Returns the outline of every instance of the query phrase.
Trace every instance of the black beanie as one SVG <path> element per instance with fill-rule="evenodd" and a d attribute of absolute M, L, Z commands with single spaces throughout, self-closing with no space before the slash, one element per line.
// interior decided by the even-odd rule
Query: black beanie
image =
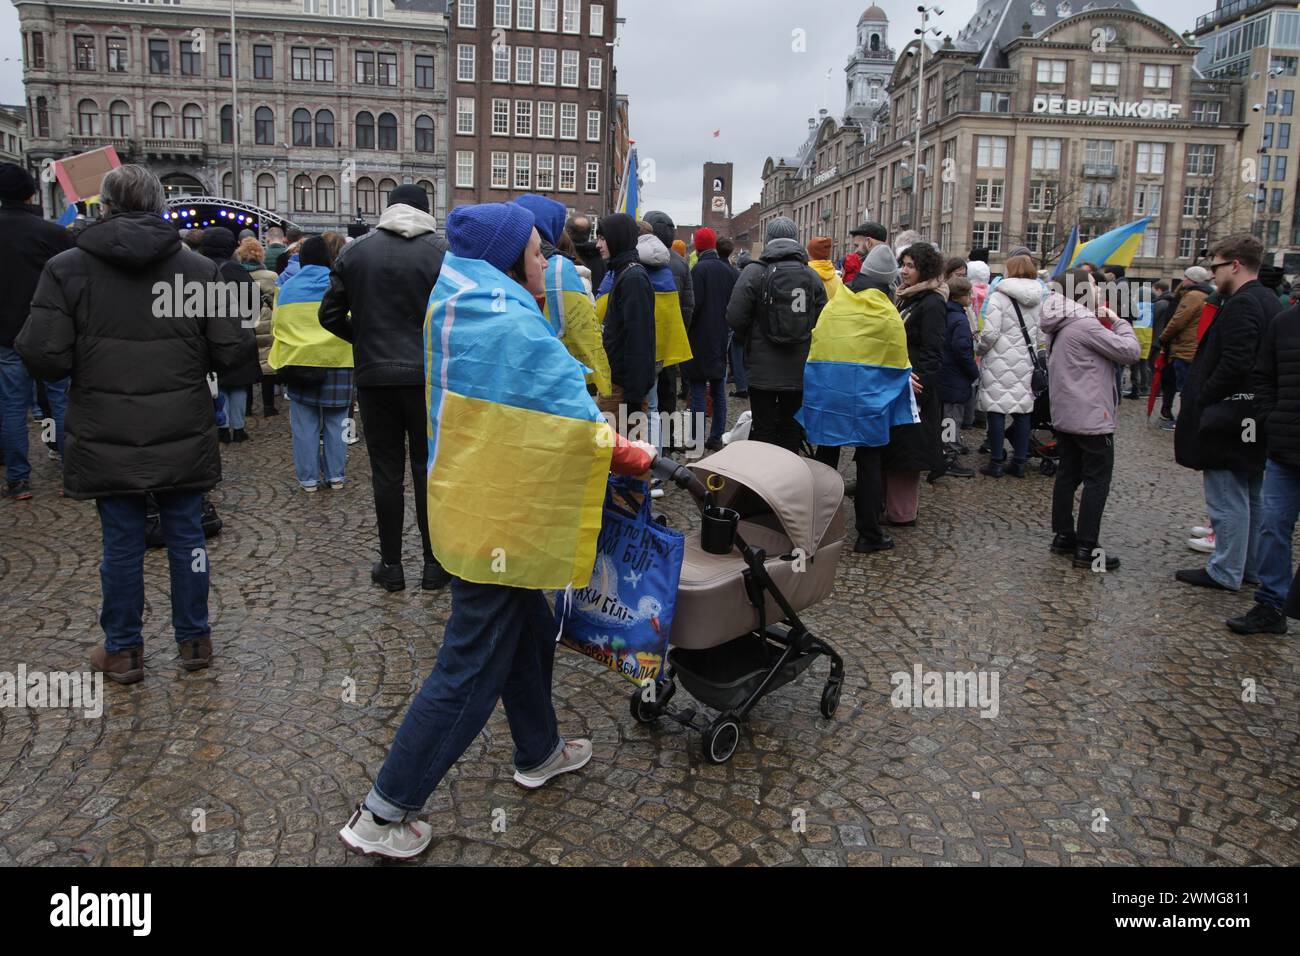
<path fill-rule="evenodd" d="M 414 184 L 403 184 L 390 191 L 388 201 L 389 208 L 396 204 L 406 204 L 424 212 L 429 212 L 428 195 L 422 187 Z"/>
<path fill-rule="evenodd" d="M 332 265 L 328 246 L 322 236 L 312 236 L 305 240 L 299 250 L 299 261 L 301 266 L 317 265 L 324 266 Z"/>
<path fill-rule="evenodd" d="M 0 200 L 24 202 L 37 193 L 37 185 L 35 180 L 29 172 L 20 166 L 12 163 L 2 163 L 0 167 Z"/>

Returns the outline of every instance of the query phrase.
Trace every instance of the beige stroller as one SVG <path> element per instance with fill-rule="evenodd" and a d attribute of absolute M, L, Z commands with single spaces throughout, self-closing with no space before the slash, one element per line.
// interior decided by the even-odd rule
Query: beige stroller
<path fill-rule="evenodd" d="M 833 647 L 809 632 L 796 614 L 829 595 L 845 536 L 843 480 L 835 469 L 764 442 L 741 440 L 688 467 L 664 458 L 655 466 L 656 473 L 691 491 L 702 506 L 702 529 L 687 538 L 663 683 L 635 691 L 630 711 L 638 722 L 650 723 L 665 715 L 702 732 L 705 757 L 718 764 L 731 757 L 739 741 L 739 724 L 762 697 L 796 678 L 821 654 L 830 658 L 831 669 L 821 695 L 821 713 L 829 720 L 838 706 L 843 681 L 844 663 Z M 700 702 L 722 713 L 708 727 L 695 724 L 694 710 L 677 713 L 667 708 L 679 682 Z"/>

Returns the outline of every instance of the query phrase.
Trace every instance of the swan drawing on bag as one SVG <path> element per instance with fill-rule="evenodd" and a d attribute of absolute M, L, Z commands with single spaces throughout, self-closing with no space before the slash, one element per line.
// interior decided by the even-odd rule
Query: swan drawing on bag
<path fill-rule="evenodd" d="M 574 592 L 574 605 L 577 612 L 592 622 L 614 628 L 629 628 L 641 622 L 649 622 L 656 633 L 660 632 L 659 617 L 663 610 L 661 602 L 653 596 L 643 596 L 634 608 L 624 603 L 619 594 L 619 579 L 614 561 L 609 555 L 603 554 L 597 556 L 592 578 L 588 586 Z"/>

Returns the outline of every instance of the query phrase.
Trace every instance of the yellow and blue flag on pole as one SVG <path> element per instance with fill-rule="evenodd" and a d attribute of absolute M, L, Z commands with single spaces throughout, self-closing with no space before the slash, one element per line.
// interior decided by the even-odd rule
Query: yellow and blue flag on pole
<path fill-rule="evenodd" d="M 564 256 L 556 253 L 548 262 L 545 274 L 545 287 L 544 314 L 571 355 L 586 367 L 586 380 L 595 386 L 601 395 L 609 395 L 612 390 L 611 374 L 594 305 L 573 262 Z"/>
<path fill-rule="evenodd" d="M 570 355 L 528 292 L 489 263 L 447 254 L 429 301 L 424 330 L 426 395 L 429 412 L 428 499 L 432 550 L 448 572 L 466 581 L 531 589 L 558 589 L 586 585 L 592 576 L 611 456 L 610 428 L 587 391 L 582 365 Z"/>
<path fill-rule="evenodd" d="M 637 150 L 633 148 L 629 151 L 628 164 L 615 208 L 615 213 L 625 213 L 639 220 L 639 212 L 640 200 L 639 191 Z"/>
<path fill-rule="evenodd" d="M 1145 217 L 1105 233 L 1079 246 L 1070 260 L 1071 267 L 1087 263 L 1099 266 L 1114 265 L 1129 268 L 1141 244 L 1142 238 L 1152 217 Z"/>
<path fill-rule="evenodd" d="M 920 418 L 911 384 L 911 371 L 904 326 L 888 297 L 875 288 L 856 293 L 843 285 L 823 310 L 814 329 L 805 371 L 803 404 L 796 417 L 813 445 L 878 447 L 888 443 L 892 427 L 918 423 Z"/>
<path fill-rule="evenodd" d="M 272 318 L 273 343 L 268 353 L 267 364 L 276 369 L 291 365 L 298 366 L 332 368 L 352 368 L 354 364 L 352 344 L 331 334 L 322 327 L 318 318 L 320 305 L 330 280 L 330 270 L 328 266 L 311 265 L 300 268 L 279 290 Z"/>
<path fill-rule="evenodd" d="M 655 340 L 656 362 L 667 368 L 691 360 L 693 356 L 681 311 L 680 297 L 670 266 L 647 266 L 643 265 L 651 281 L 655 296 Z M 613 287 L 614 275 L 607 271 L 596 294 L 596 312 L 599 322 L 603 325 L 608 309 L 608 296 Z"/>

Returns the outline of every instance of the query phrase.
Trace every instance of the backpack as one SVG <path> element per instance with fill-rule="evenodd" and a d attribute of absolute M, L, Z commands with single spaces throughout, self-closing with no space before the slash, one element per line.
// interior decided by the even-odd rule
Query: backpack
<path fill-rule="evenodd" d="M 786 260 L 767 264 L 760 286 L 759 303 L 766 337 L 774 344 L 788 346 L 808 344 L 816 320 L 807 270 L 803 263 L 796 260 Z"/>

